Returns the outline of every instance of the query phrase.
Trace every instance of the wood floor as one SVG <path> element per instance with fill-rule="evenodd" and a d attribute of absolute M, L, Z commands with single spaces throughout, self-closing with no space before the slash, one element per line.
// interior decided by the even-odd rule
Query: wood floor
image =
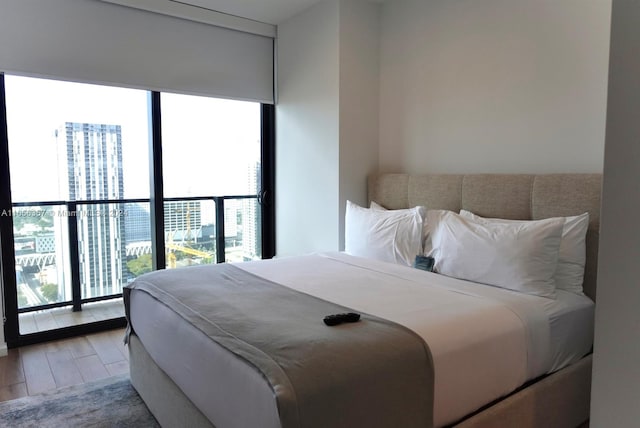
<path fill-rule="evenodd" d="M 20 313 L 19 318 L 20 334 L 26 334 L 45 331 L 58 328 L 123 317 L 125 316 L 124 306 L 122 298 L 90 303 L 86 303 L 82 305 L 82 311 L 74 312 L 72 307 L 57 308 L 33 312 Z"/>
<path fill-rule="evenodd" d="M 5 401 L 29 395 L 33 395 L 61 387 L 90 382 L 129 371 L 128 352 L 123 343 L 124 329 L 118 329 L 79 337 L 18 348 L 9 350 L 8 356 L 0 358 L 0 401 Z"/>

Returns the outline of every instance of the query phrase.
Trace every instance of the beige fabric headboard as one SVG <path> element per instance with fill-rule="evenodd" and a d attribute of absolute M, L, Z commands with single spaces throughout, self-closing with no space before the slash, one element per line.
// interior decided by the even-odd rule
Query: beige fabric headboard
<path fill-rule="evenodd" d="M 559 216 L 570 216 L 590 212 L 590 222 L 586 242 L 587 252 L 584 285 L 585 294 L 595 301 L 600 214 L 601 174 L 547 174 L 537 175 L 515 174 L 483 174 L 461 175 L 437 174 L 427 175 L 391 174 L 380 174 L 369 177 L 368 193 L 369 201 L 374 201 L 390 209 L 399 209 L 422 205 L 430 209 L 446 209 L 458 212 L 462 208 L 482 216 L 511 219 L 533 220 Z"/>

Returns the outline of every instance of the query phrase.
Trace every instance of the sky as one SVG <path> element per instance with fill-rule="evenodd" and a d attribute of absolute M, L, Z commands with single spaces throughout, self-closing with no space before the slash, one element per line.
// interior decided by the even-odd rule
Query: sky
<path fill-rule="evenodd" d="M 13 202 L 25 202 L 63 200 L 68 196 L 59 188 L 58 155 L 55 131 L 67 122 L 121 125 L 123 158 L 124 198 L 149 198 L 148 104 L 146 91 L 5 75 L 12 198 Z M 163 93 L 161 97 L 163 146 L 163 165 L 165 197 L 234 195 L 252 193 L 248 185 L 248 164 L 260 161 L 260 103 Z"/>

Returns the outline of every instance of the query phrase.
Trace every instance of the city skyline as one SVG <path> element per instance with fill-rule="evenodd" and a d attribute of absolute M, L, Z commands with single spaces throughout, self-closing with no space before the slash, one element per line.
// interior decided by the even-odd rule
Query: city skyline
<path fill-rule="evenodd" d="M 12 196 L 13 202 L 56 201 L 65 199 L 56 185 L 59 173 L 57 163 L 50 161 L 56 158 L 55 131 L 63 123 L 69 122 L 120 125 L 123 139 L 123 156 L 124 198 L 149 198 L 149 148 L 147 91 L 6 75 L 7 115 L 11 163 L 10 167 Z M 165 197 L 224 195 L 246 194 L 246 166 L 260 160 L 260 105 L 256 103 L 176 94 L 162 93 L 163 172 Z M 33 171 L 37 171 L 41 179 L 34 182 Z"/>
<path fill-rule="evenodd" d="M 21 306 L 29 306 L 68 300 L 72 299 L 69 244 L 68 216 L 73 216 L 78 229 L 77 238 L 80 281 L 82 298 L 106 296 L 120 293 L 124 285 L 143 272 L 151 269 L 150 260 L 129 266 L 130 261 L 151 256 L 149 207 L 138 203 L 126 203 L 115 209 L 110 206 L 80 205 L 77 212 L 69 212 L 63 206 L 19 207 L 14 210 L 14 232 L 16 247 L 16 268 Z M 70 198 L 93 199 L 116 197 L 123 190 L 118 157 L 121 141 L 119 127 L 114 125 L 66 123 L 58 133 L 59 162 L 67 163 L 65 175 L 59 177 L 60 188 L 66 187 Z M 215 224 L 205 224 L 201 221 L 202 203 L 212 203 L 208 211 L 215 212 L 213 201 L 165 201 L 165 232 L 168 268 L 216 262 Z M 225 260 L 230 261 L 253 260 L 261 256 L 259 216 L 260 208 L 255 199 L 230 199 L 225 202 Z M 246 173 L 245 179 L 254 187 L 260 167 L 256 162 Z M 129 210 L 137 212 L 138 216 L 130 216 Z M 58 292 L 52 295 L 50 286 Z M 129 239 L 132 232 L 137 239 Z M 103 168 L 96 167 L 96 163 L 102 164 Z M 140 271 L 140 266 L 148 266 Z"/>
<path fill-rule="evenodd" d="M 61 201 L 149 199 L 149 154 L 148 91 L 5 75 L 12 203 Z M 13 211 L 40 211 L 43 217 L 30 222 L 14 222 L 17 265 L 26 266 L 24 273 L 19 268 L 18 288 L 26 293 L 28 306 L 71 299 L 71 248 L 77 245 L 82 298 L 120 293 L 122 285 L 133 279 L 128 266 L 129 261 L 151 253 L 150 243 L 140 241 L 150 235 L 150 219 L 133 226 L 127 223 L 127 209 L 135 206 L 139 215 L 149 208 L 148 204 L 77 205 L 76 211 L 64 204 L 53 206 L 16 207 Z M 162 124 L 164 197 L 169 197 L 256 195 L 260 188 L 260 103 L 255 103 L 162 93 Z M 253 200 L 226 200 L 224 212 L 226 259 L 236 261 L 260 257 L 260 206 Z M 198 263 L 215 261 L 215 211 L 213 201 L 205 210 L 205 202 L 192 203 L 187 228 L 186 217 L 173 219 L 182 226 L 173 228 L 171 239 L 178 238 L 188 251 L 175 247 L 166 250 L 180 253 L 180 262 Z M 78 242 L 69 242 L 69 216 L 75 216 Z M 57 285 L 58 297 L 45 293 L 42 287 Z M 137 228 L 135 241 L 143 245 L 129 248 L 132 228 Z M 114 208 L 125 211 L 123 216 L 103 215 Z M 165 222 L 170 230 L 171 220 Z"/>

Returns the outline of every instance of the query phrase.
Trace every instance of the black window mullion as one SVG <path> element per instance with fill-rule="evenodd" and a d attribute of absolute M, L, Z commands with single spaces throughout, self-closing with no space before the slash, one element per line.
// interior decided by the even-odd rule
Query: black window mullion
<path fill-rule="evenodd" d="M 275 106 L 268 104 L 262 104 L 261 113 L 261 166 L 260 187 L 258 191 L 258 201 L 261 211 L 261 226 L 259 230 L 262 249 L 262 259 L 268 259 L 275 256 L 275 143 Z"/>
<path fill-rule="evenodd" d="M 151 229 L 152 251 L 155 255 L 153 258 L 153 269 L 164 269 L 166 265 L 164 226 L 163 176 L 162 165 L 162 140 L 161 117 L 161 98 L 159 92 L 154 91 L 149 93 L 149 116 L 150 136 L 151 140 L 149 145 L 150 149 L 150 166 L 149 170 L 150 176 L 150 211 Z"/>
<path fill-rule="evenodd" d="M 71 278 L 72 292 L 73 312 L 82 311 L 81 281 L 80 268 L 79 247 L 77 219 L 77 203 L 73 201 L 67 204 L 67 211 L 70 215 L 67 216 L 68 227 L 69 253 L 71 268 Z"/>
<path fill-rule="evenodd" d="M 5 339 L 9 347 L 15 347 L 20 337 L 18 331 L 17 292 L 13 227 L 13 218 L 9 215 L 12 211 L 8 138 L 4 73 L 0 73 L 0 202 L 0 258 L 4 296 L 4 302 L 3 313 L 5 318 L 4 327 Z M 16 308 L 17 309 L 4 311 L 6 309 Z"/>
<path fill-rule="evenodd" d="M 216 263 L 223 263 L 226 261 L 225 240 L 224 209 L 224 197 L 214 197 L 215 205 L 215 210 L 216 232 Z"/>

